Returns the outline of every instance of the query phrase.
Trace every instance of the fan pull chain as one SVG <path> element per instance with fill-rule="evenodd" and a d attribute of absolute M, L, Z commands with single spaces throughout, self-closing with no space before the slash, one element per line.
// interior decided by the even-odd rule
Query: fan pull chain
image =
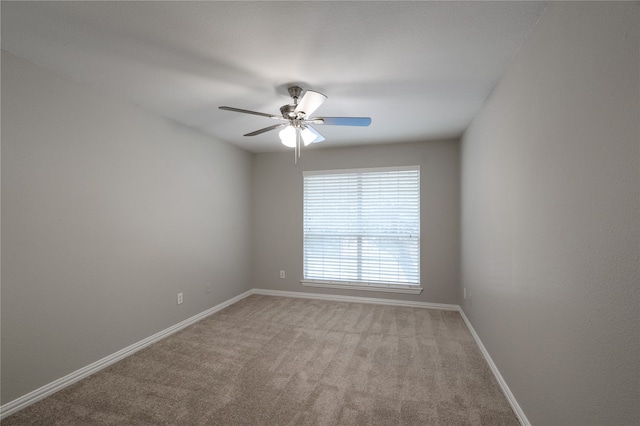
<path fill-rule="evenodd" d="M 301 133 L 299 128 L 296 128 L 296 143 L 294 149 L 294 155 L 295 157 L 294 164 L 297 165 L 298 158 L 302 157 L 301 156 Z"/>

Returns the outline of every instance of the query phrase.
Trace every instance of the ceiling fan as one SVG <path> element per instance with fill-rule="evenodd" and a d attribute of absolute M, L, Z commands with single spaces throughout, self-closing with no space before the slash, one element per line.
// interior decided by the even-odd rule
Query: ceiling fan
<path fill-rule="evenodd" d="M 243 136 L 254 136 L 283 127 L 279 134 L 281 141 L 285 146 L 294 148 L 296 160 L 300 155 L 301 145 L 307 145 L 324 141 L 324 137 L 310 125 L 369 126 L 372 118 L 366 117 L 315 117 L 311 116 L 324 102 L 328 98 L 324 94 L 307 89 L 301 99 L 302 89 L 298 86 L 290 86 L 288 91 L 293 100 L 293 104 L 286 104 L 280 108 L 281 116 L 220 105 L 219 109 L 235 112 L 263 116 L 282 122 L 246 134 Z"/>

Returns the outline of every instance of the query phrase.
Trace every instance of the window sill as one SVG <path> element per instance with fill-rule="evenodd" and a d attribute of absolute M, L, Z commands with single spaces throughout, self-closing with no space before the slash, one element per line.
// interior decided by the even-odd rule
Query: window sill
<path fill-rule="evenodd" d="M 410 294 L 420 294 L 424 288 L 417 286 L 402 285 L 365 283 L 346 282 L 326 281 L 302 280 L 301 282 L 302 286 L 309 287 L 331 288 L 336 289 L 358 290 Z"/>

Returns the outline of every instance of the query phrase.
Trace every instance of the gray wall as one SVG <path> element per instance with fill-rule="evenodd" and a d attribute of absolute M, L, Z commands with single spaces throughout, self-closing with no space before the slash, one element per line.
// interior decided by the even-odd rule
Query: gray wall
<path fill-rule="evenodd" d="M 459 222 L 460 196 L 459 141 L 440 141 L 407 144 L 346 148 L 319 149 L 315 146 L 303 151 L 302 157 L 296 167 L 292 152 L 260 154 L 254 156 L 253 171 L 253 287 L 265 289 L 347 295 L 365 297 L 388 298 L 437 303 L 457 303 L 459 283 Z M 421 165 L 421 280 L 424 291 L 419 295 L 410 295 L 352 290 L 342 290 L 302 287 L 300 283 L 302 276 L 302 172 L 307 170 L 343 169 L 403 165 Z M 286 279 L 279 279 L 279 270 L 286 270 Z"/>
<path fill-rule="evenodd" d="M 639 3 L 575 3 L 551 3 L 490 98 L 463 137 L 462 162 L 462 285 L 471 292 L 471 301 L 462 301 L 463 308 L 532 425 L 628 425 L 640 423 L 639 266 L 640 112 Z"/>
<path fill-rule="evenodd" d="M 2 399 L 3 404 L 250 289 L 250 248 L 251 155 L 93 91 L 14 56 L 2 52 Z M 178 307 L 175 294 L 184 292 L 184 303 Z M 210 282 L 214 291 L 206 293 L 205 288 Z"/>

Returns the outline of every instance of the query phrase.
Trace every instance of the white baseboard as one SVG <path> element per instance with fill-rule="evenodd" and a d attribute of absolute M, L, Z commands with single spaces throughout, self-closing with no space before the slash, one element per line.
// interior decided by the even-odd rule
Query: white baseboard
<path fill-rule="evenodd" d="M 170 327 L 142 340 L 82 368 L 35 390 L 4 405 L 0 406 L 0 420 L 68 386 L 101 370 L 114 363 L 119 361 L 136 352 L 210 315 L 223 309 L 252 294 L 252 289 L 246 292 L 213 307 Z"/>
<path fill-rule="evenodd" d="M 466 316 L 463 310 L 459 307 L 459 312 L 480 349 L 504 394 L 510 404 L 520 423 L 524 426 L 531 426 L 531 425 L 523 411 L 519 405 L 515 397 L 510 390 L 508 386 L 479 337 L 475 330 Z"/>
<path fill-rule="evenodd" d="M 251 293 L 255 294 L 286 297 L 314 299 L 347 302 L 365 303 L 374 304 L 380 304 L 396 306 L 412 307 L 456 311 L 460 311 L 459 305 L 420 302 L 416 301 L 409 301 L 390 299 L 361 297 L 357 296 L 347 296 L 328 294 L 309 293 L 301 292 L 286 291 L 259 289 L 253 289 Z"/>
<path fill-rule="evenodd" d="M 272 296 L 364 303 L 454 311 L 458 311 L 462 317 L 484 356 L 514 412 L 523 426 L 531 426 L 525 415 L 474 329 L 459 305 L 433 303 L 387 299 L 312 293 L 257 289 L 251 289 L 162 331 L 140 341 L 39 388 L 0 407 L 0 420 L 76 382 L 93 374 L 122 359 L 176 332 L 253 294 Z"/>

